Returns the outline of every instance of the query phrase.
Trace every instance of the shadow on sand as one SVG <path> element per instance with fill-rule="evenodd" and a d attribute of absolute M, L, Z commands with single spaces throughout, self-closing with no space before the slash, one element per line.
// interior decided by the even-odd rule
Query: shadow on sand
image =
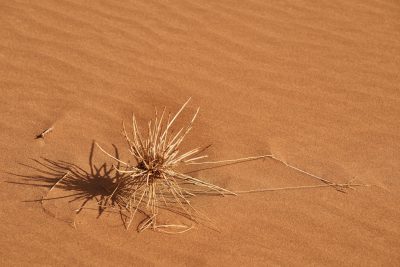
<path fill-rule="evenodd" d="M 45 208 L 45 203 L 49 201 L 61 200 L 62 199 L 70 203 L 77 202 L 79 206 L 75 211 L 77 215 L 84 209 L 89 202 L 94 201 L 97 207 L 97 219 L 107 210 L 105 209 L 116 207 L 115 211 L 119 213 L 124 224 L 126 226 L 127 215 L 123 211 L 116 202 L 116 197 L 113 193 L 120 181 L 127 176 L 116 171 L 113 165 L 108 165 L 105 163 L 97 166 L 94 162 L 95 143 L 92 141 L 89 157 L 89 172 L 83 168 L 72 163 L 60 160 L 56 161 L 46 158 L 36 159 L 32 159 L 32 165 L 20 163 L 25 167 L 36 172 L 34 175 L 25 175 L 10 173 L 15 176 L 19 177 L 22 181 L 7 181 L 9 183 L 39 187 L 43 187 L 49 189 L 48 193 L 41 199 L 31 200 L 25 200 L 25 202 L 39 202 L 46 213 L 56 217 L 54 213 Z M 60 196 L 58 195 L 53 197 L 49 194 L 51 190 L 56 191 L 65 192 Z M 114 144 L 114 156 L 119 159 L 118 150 Z M 120 169 L 119 163 L 115 167 Z"/>

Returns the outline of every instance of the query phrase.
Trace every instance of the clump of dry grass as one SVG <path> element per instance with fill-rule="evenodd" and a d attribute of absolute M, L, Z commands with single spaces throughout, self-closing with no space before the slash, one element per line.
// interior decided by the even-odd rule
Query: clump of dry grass
<path fill-rule="evenodd" d="M 122 161 L 107 152 L 97 144 L 104 153 L 120 164 L 123 168 L 116 168 L 117 172 L 124 174 L 124 178 L 119 181 L 111 195 L 117 204 L 129 212 L 129 218 L 126 225 L 128 229 L 138 211 L 146 214 L 147 218 L 139 225 L 138 230 L 142 231 L 149 228 L 160 231 L 179 232 L 187 231 L 191 227 L 181 224 L 158 224 L 159 209 L 171 210 L 195 222 L 207 217 L 192 206 L 190 198 L 200 194 L 215 195 L 235 195 L 239 193 L 247 193 L 291 189 L 310 188 L 326 186 L 332 186 L 339 190 L 359 184 L 336 184 L 290 165 L 285 163 L 286 166 L 311 176 L 325 183 L 321 185 L 280 188 L 262 189 L 234 192 L 183 173 L 176 170 L 182 165 L 198 165 L 236 163 L 268 157 L 283 162 L 271 155 L 264 155 L 230 160 L 214 161 L 200 161 L 208 156 L 201 154 L 205 148 L 200 147 L 184 152 L 180 152 L 180 147 L 185 138 L 191 130 L 199 111 L 197 110 L 186 127 L 181 128 L 178 132 L 172 134 L 172 126 L 189 102 L 190 98 L 179 110 L 175 115 L 166 115 L 165 107 L 160 116 L 156 110 L 154 119 L 148 123 L 147 132 L 144 136 L 140 131 L 135 116 L 132 117 L 132 131 L 130 135 L 123 124 L 123 133 L 128 145 L 130 154 L 133 158 L 133 163 Z"/>
<path fill-rule="evenodd" d="M 174 116 L 166 115 L 165 108 L 159 118 L 156 110 L 155 118 L 147 124 L 147 135 L 143 136 L 140 132 L 134 114 L 132 120 L 132 134 L 128 134 L 123 124 L 123 130 L 130 152 L 134 160 L 134 164 L 122 161 L 114 157 L 99 146 L 103 152 L 124 166 L 124 169 L 117 169 L 119 173 L 129 174 L 125 179 L 121 180 L 114 190 L 113 195 L 119 205 L 129 211 L 130 217 L 127 224 L 128 229 L 133 219 L 138 210 L 146 213 L 148 217 L 139 228 L 139 232 L 150 227 L 155 230 L 165 231 L 166 227 L 180 232 L 190 229 L 186 226 L 175 224 L 157 224 L 157 218 L 160 208 L 173 209 L 178 208 L 177 212 L 194 221 L 201 217 L 201 213 L 192 206 L 189 199 L 199 193 L 213 192 L 219 195 L 236 194 L 233 192 L 183 173 L 176 171 L 179 165 L 199 164 L 198 160 L 203 159 L 206 155 L 198 156 L 205 148 L 199 147 L 181 154 L 180 145 L 191 130 L 198 113 L 198 109 L 187 126 L 182 128 L 177 133 L 172 134 L 171 128 L 176 120 L 188 103 L 190 98 Z"/>

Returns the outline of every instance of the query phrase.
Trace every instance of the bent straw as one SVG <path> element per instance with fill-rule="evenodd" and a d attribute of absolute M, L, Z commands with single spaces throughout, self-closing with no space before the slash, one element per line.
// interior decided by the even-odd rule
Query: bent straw
<path fill-rule="evenodd" d="M 58 219 L 55 214 L 50 211 L 44 207 L 44 201 L 47 200 L 52 200 L 47 198 L 47 197 L 53 189 L 55 189 L 59 183 L 65 179 L 70 173 L 68 170 L 50 189 L 45 196 L 44 196 L 40 199 L 40 203 L 43 211 L 47 214 L 54 218 L 56 218 Z M 68 223 L 72 223 L 74 228 L 76 228 L 75 220 L 71 221 L 66 220 L 62 219 L 61 220 Z"/>
<path fill-rule="evenodd" d="M 41 201 L 42 207 L 43 205 L 43 201 L 48 199 L 47 198 L 47 197 L 54 188 L 64 179 L 69 175 L 69 171 L 67 171 L 56 183 L 52 186 L 45 196 L 42 197 Z"/>

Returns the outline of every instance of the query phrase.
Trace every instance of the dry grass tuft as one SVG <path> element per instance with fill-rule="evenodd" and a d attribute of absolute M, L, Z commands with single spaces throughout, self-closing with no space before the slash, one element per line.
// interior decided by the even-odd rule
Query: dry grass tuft
<path fill-rule="evenodd" d="M 181 128 L 177 133 L 172 134 L 172 126 L 189 102 L 190 98 L 179 110 L 175 115 L 166 115 L 165 107 L 160 116 L 156 110 L 154 119 L 148 123 L 147 131 L 145 135 L 140 132 L 135 116 L 132 117 L 132 133 L 128 134 L 124 124 L 123 131 L 130 151 L 135 163 L 124 162 L 110 154 L 97 144 L 100 149 L 124 168 L 115 167 L 117 172 L 125 175 L 118 183 L 110 196 L 119 206 L 128 211 L 129 215 L 126 225 L 128 229 L 138 211 L 148 216 L 138 227 L 138 232 L 149 228 L 165 232 L 182 233 L 192 228 L 182 224 L 158 224 L 159 209 L 165 209 L 177 213 L 195 222 L 208 218 L 192 206 L 190 199 L 200 194 L 215 195 L 234 195 L 241 193 L 246 193 L 331 186 L 339 190 L 343 190 L 360 184 L 336 184 L 285 163 L 286 166 L 313 177 L 323 182 L 323 185 L 262 189 L 234 192 L 183 173 L 176 171 L 180 165 L 232 164 L 269 157 L 275 160 L 283 162 L 272 155 L 266 155 L 229 160 L 215 161 L 198 161 L 207 157 L 207 155 L 200 155 L 206 148 L 199 147 L 183 153 L 180 150 L 180 145 L 191 130 L 199 111 L 197 110 L 186 127 Z"/>
<path fill-rule="evenodd" d="M 119 173 L 130 174 L 116 186 L 112 196 L 120 206 L 129 211 L 130 215 L 127 224 L 128 229 L 138 209 L 149 217 L 140 225 L 138 230 L 142 231 L 150 227 L 155 230 L 165 231 L 171 229 L 183 232 L 191 228 L 185 225 L 171 224 L 156 224 L 160 208 L 173 209 L 178 213 L 194 221 L 206 217 L 192 206 L 189 199 L 199 194 L 212 192 L 218 195 L 235 194 L 235 193 L 215 185 L 176 171 L 178 165 L 200 164 L 197 160 L 204 159 L 206 155 L 198 156 L 205 148 L 199 147 L 181 154 L 179 149 L 183 141 L 190 131 L 200 109 L 198 109 L 187 126 L 180 129 L 176 134 L 172 134 L 171 128 L 190 100 L 190 98 L 175 115 L 166 115 L 165 108 L 159 117 L 156 110 L 155 119 L 148 123 L 147 136 L 141 135 L 134 114 L 132 120 L 132 134 L 128 134 L 123 124 L 123 132 L 129 147 L 129 151 L 134 160 L 134 164 L 127 163 L 114 157 L 98 145 L 101 150 L 110 157 L 124 166 L 124 169 L 116 169 Z"/>

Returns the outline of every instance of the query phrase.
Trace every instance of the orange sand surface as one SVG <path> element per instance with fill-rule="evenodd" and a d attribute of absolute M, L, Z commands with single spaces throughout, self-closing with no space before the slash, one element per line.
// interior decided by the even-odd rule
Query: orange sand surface
<path fill-rule="evenodd" d="M 115 1 L 45 0 L 39 1 L 12 0 L 0 2 L 0 266 L 17 266 L 161 266 L 289 266 L 400 266 L 400 2 L 393 0 L 287 1 L 242 0 L 196 1 Z M 112 161 L 91 145 L 94 140 L 111 152 L 116 145 L 122 159 L 129 156 L 121 132 L 121 120 L 129 121 L 133 111 L 143 127 L 152 116 L 155 105 L 176 111 L 190 96 L 193 100 L 177 125 L 183 125 L 199 105 L 202 110 L 184 147 L 212 144 L 208 152 L 211 160 L 226 159 L 272 153 L 282 160 L 309 172 L 335 182 L 344 182 L 356 178 L 357 182 L 371 185 L 341 193 L 332 188 L 303 189 L 195 199 L 193 204 L 211 217 L 219 232 L 201 224 L 185 234 L 171 235 L 148 231 L 139 234 L 132 228 L 126 231 L 116 213 L 85 209 L 77 215 L 72 210 L 84 202 L 84 198 L 68 201 L 64 198 L 45 203 L 47 210 L 38 202 L 60 177 L 60 164 L 74 164 L 86 172 L 88 180 L 104 162 L 110 168 Z M 316 179 L 288 168 L 276 161 L 267 159 L 197 172 L 196 176 L 231 190 L 240 190 L 322 184 Z M 55 128 L 43 139 L 35 139 L 36 135 L 51 126 Z M 94 207 L 96 199 L 91 199 L 85 207 Z M 60 190 L 53 190 L 54 196 L 61 196 Z"/>

